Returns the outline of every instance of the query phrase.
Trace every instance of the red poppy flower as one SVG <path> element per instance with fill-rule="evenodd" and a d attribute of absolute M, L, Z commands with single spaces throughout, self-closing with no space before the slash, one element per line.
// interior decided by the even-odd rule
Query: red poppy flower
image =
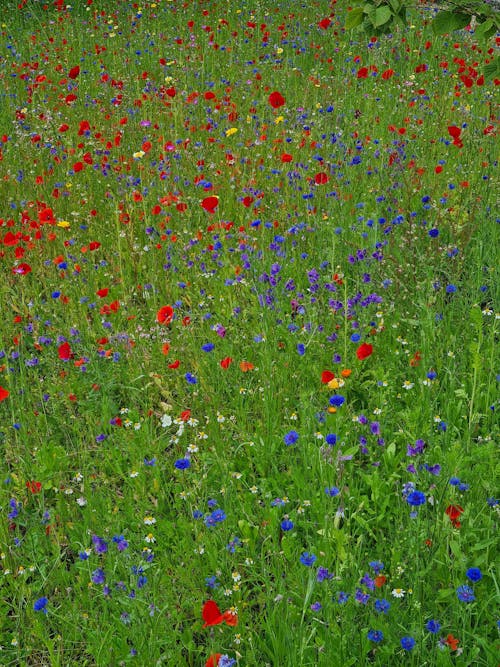
<path fill-rule="evenodd" d="M 456 126 L 448 126 L 448 132 L 453 139 L 459 139 L 461 134 L 461 129 Z"/>
<path fill-rule="evenodd" d="M 331 20 L 327 17 L 319 21 L 318 26 L 321 29 L 326 30 L 331 24 Z"/>
<path fill-rule="evenodd" d="M 31 493 L 36 494 L 40 492 L 42 487 L 41 483 L 37 481 L 27 481 L 26 484 L 26 488 L 28 488 Z"/>
<path fill-rule="evenodd" d="M 172 306 L 167 305 L 160 308 L 157 313 L 157 322 L 163 325 L 169 325 L 173 318 L 174 312 Z"/>
<path fill-rule="evenodd" d="M 229 367 L 233 360 L 231 357 L 226 357 L 220 361 L 220 364 L 221 368 L 226 369 Z"/>
<path fill-rule="evenodd" d="M 324 370 L 321 375 L 321 381 L 323 384 L 327 384 L 332 380 L 335 378 L 335 374 L 332 372 L 328 370 Z"/>
<path fill-rule="evenodd" d="M 203 628 L 220 624 L 224 621 L 223 617 L 218 606 L 216 602 L 212 600 L 208 600 L 203 606 L 202 613 L 202 617 L 205 622 L 204 623 Z"/>
<path fill-rule="evenodd" d="M 284 163 L 288 163 L 292 161 L 293 160 L 293 156 L 292 155 L 287 153 L 283 153 L 281 156 L 281 162 Z"/>
<path fill-rule="evenodd" d="M 356 355 L 359 360 L 363 360 L 367 358 L 371 355 L 373 351 L 373 347 L 371 344 L 363 343 L 357 348 Z"/>
<path fill-rule="evenodd" d="M 97 289 L 96 295 L 100 297 L 100 298 L 104 298 L 108 295 L 109 289 L 107 288 L 103 288 L 98 290 Z"/>
<path fill-rule="evenodd" d="M 208 600 L 203 606 L 202 613 L 202 617 L 205 622 L 203 628 L 220 624 L 224 622 L 228 625 L 232 627 L 236 626 L 238 622 L 238 618 L 236 614 L 232 613 L 231 611 L 227 611 L 222 614 L 216 602 L 212 600 Z"/>
<path fill-rule="evenodd" d="M 222 654 L 218 653 L 211 655 L 206 662 L 205 667 L 217 667 L 220 658 L 221 658 Z"/>
<path fill-rule="evenodd" d="M 202 208 L 209 213 L 213 214 L 219 203 L 219 197 L 212 195 L 203 199 L 201 203 Z"/>
<path fill-rule="evenodd" d="M 25 263 L 22 263 L 18 265 L 13 267 L 12 271 L 14 274 L 25 275 L 31 272 L 32 271 L 31 266 Z"/>
<path fill-rule="evenodd" d="M 315 175 L 315 183 L 318 185 L 324 184 L 328 183 L 329 179 L 329 175 L 324 172 L 320 172 Z"/>
<path fill-rule="evenodd" d="M 449 505 L 445 511 L 446 515 L 450 518 L 450 520 L 455 528 L 460 528 L 461 525 L 459 519 L 460 515 L 465 511 L 461 506 Z"/>
<path fill-rule="evenodd" d="M 71 348 L 68 342 L 63 342 L 58 348 L 58 353 L 59 359 L 64 360 L 62 361 L 67 361 L 72 357 L 72 353 Z"/>
<path fill-rule="evenodd" d="M 285 98 L 277 91 L 273 91 L 269 96 L 268 100 L 270 105 L 275 109 L 280 107 L 284 105 L 285 103 Z"/>
<path fill-rule="evenodd" d="M 70 69 L 68 75 L 70 79 L 75 79 L 79 76 L 80 72 L 80 67 L 77 65 Z"/>
<path fill-rule="evenodd" d="M 358 79 L 367 78 L 368 74 L 368 68 L 364 67 L 362 67 L 358 70 L 357 75 L 357 77 Z"/>
<path fill-rule="evenodd" d="M 0 386 L 0 402 L 1 402 L 7 398 L 9 396 L 10 392 L 4 388 Z"/>
<path fill-rule="evenodd" d="M 180 362 L 179 360 L 175 360 L 174 362 L 168 365 L 168 368 L 172 369 L 176 369 L 180 366 Z"/>
<path fill-rule="evenodd" d="M 388 69 L 384 71 L 381 76 L 383 80 L 388 80 L 394 75 L 395 71 L 392 69 Z"/>

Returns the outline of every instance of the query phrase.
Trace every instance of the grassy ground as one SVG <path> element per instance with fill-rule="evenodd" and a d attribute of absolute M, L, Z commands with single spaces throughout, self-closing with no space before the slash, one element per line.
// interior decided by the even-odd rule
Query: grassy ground
<path fill-rule="evenodd" d="M 478 43 L 470 30 L 436 38 L 427 23 L 433 9 L 414 11 L 407 31 L 376 39 L 345 32 L 346 3 L 121 2 L 14 4 L 0 21 L 4 48 L 0 57 L 0 241 L 2 322 L 0 326 L 1 568 L 0 664 L 5 665 L 272 665 L 496 665 L 498 652 L 498 486 L 497 439 L 498 224 L 496 106 L 498 82 L 481 76 L 496 43 Z"/>

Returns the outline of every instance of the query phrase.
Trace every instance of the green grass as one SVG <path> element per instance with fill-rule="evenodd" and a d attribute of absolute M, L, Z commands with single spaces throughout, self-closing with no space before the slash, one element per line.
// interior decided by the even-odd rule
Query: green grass
<path fill-rule="evenodd" d="M 479 78 L 496 45 L 477 41 L 470 30 L 436 38 L 428 23 L 430 9 L 413 10 L 408 30 L 374 40 L 344 30 L 346 3 L 259 3 L 255 6 L 208 2 L 109 3 L 98 0 L 58 12 L 52 3 L 13 4 L 0 26 L 5 47 L 0 60 L 2 322 L 0 326 L 1 568 L 1 665 L 204 665 L 217 652 L 248 666 L 415 665 L 495 665 L 498 648 L 498 467 L 497 458 L 498 310 L 496 82 Z M 203 628 L 202 608 L 211 599 L 239 620 Z M 159 324 L 156 313 L 166 304 L 174 307 L 172 322 Z M 283 94 L 286 103 L 275 110 L 268 101 L 273 90 Z M 463 603 L 456 592 L 467 583 L 476 599 Z M 212 194 L 220 198 L 212 215 L 200 203 Z M 372 354 L 363 360 L 355 354 L 362 342 L 373 346 Z M 414 489 L 426 500 L 414 508 L 406 500 Z M 465 573 L 479 567 L 482 577 L 474 583 Z M 299 560 L 305 552 L 317 558 L 310 567 Z M 416 641 L 411 651 L 400 644 L 408 635 Z M 432 618 L 442 625 L 434 634 L 427 627 Z M 325 31 L 317 23 L 330 15 L 332 23 Z M 321 382 L 328 369 L 338 382 Z M 294 444 L 284 442 L 291 431 L 299 435 Z"/>

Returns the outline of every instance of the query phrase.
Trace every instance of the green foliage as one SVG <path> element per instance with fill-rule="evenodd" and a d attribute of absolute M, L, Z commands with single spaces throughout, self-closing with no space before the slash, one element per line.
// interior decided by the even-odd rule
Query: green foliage
<path fill-rule="evenodd" d="M 474 16 L 474 32 L 475 38 L 482 42 L 486 41 L 496 34 L 500 28 L 500 21 L 498 8 L 493 7 L 487 3 L 478 0 L 477 2 L 460 3 L 448 2 L 438 9 L 431 21 L 433 32 L 437 35 L 444 35 L 464 28 L 469 25 Z M 396 29 L 407 25 L 407 12 L 416 9 L 410 5 L 399 0 L 356 0 L 354 7 L 347 11 L 345 21 L 345 26 L 347 30 L 359 29 L 370 35 L 377 35 L 386 34 Z"/>

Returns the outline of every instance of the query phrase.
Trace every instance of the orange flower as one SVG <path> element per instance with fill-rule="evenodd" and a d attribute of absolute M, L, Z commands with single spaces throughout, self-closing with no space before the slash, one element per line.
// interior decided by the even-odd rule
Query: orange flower
<path fill-rule="evenodd" d="M 232 627 L 235 627 L 238 623 L 238 615 L 230 611 L 226 611 L 223 615 L 223 618 L 226 624 Z"/>
<path fill-rule="evenodd" d="M 240 364 L 240 369 L 242 372 L 246 372 L 250 371 L 254 369 L 254 365 L 250 362 L 245 361 L 241 361 Z"/>
<path fill-rule="evenodd" d="M 343 369 L 341 372 L 341 376 L 344 378 L 348 378 L 352 374 L 352 370 L 350 369 Z"/>
<path fill-rule="evenodd" d="M 170 344 L 167 342 L 163 344 L 162 349 L 162 354 L 164 355 L 168 355 L 170 348 Z"/>
<path fill-rule="evenodd" d="M 456 651 L 458 647 L 459 642 L 460 641 L 451 634 L 448 634 L 448 635 L 445 641 L 445 644 L 447 644 L 451 651 Z"/>
<path fill-rule="evenodd" d="M 387 579 L 384 575 L 379 575 L 375 577 L 374 581 L 377 588 L 380 588 L 386 583 Z"/>

